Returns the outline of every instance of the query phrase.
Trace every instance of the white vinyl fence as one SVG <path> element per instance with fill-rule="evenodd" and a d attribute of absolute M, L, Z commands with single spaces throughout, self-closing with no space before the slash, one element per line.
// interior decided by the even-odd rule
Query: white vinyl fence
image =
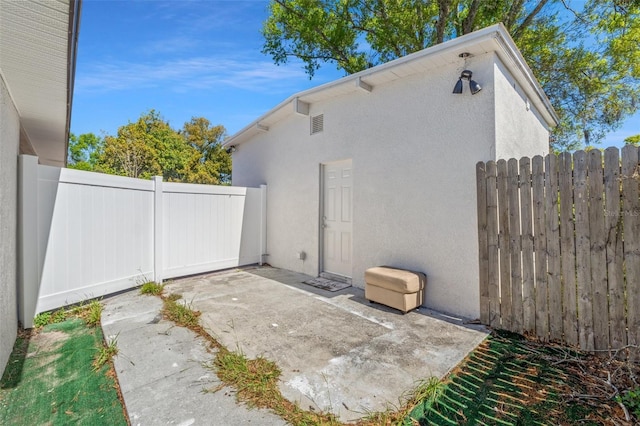
<path fill-rule="evenodd" d="M 150 280 L 161 282 L 165 279 L 261 262 L 266 244 L 266 186 L 251 188 L 169 183 L 157 177 L 152 181 L 39 165 L 37 157 L 22 155 L 19 160 L 20 176 L 19 207 L 19 318 L 24 327 L 31 327 L 35 314 L 92 298 L 128 289 Z"/>

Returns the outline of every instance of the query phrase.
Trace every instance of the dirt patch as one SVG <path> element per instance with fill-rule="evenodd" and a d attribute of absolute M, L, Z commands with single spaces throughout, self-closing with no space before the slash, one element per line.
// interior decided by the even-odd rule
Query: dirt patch
<path fill-rule="evenodd" d="M 32 336 L 31 339 L 30 351 L 27 355 L 28 358 L 35 356 L 42 352 L 53 351 L 60 347 L 68 337 L 66 333 L 59 331 L 51 331 L 44 333 L 38 333 Z"/>
<path fill-rule="evenodd" d="M 35 333 L 31 338 L 26 355 L 26 359 L 32 359 L 35 365 L 42 367 L 54 364 L 61 354 L 57 351 L 69 337 L 66 333 L 59 331 L 52 331 L 45 333 Z M 48 375 L 55 372 L 53 371 L 44 371 Z"/>

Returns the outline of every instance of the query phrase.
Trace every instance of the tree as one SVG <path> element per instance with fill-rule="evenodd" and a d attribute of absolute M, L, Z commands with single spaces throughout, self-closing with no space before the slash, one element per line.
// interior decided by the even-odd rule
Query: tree
<path fill-rule="evenodd" d="M 98 162 L 104 146 L 104 140 L 92 133 L 88 133 L 77 136 L 71 132 L 69 138 L 67 162 L 68 164 L 68 168 L 84 170 L 94 170 Z"/>
<path fill-rule="evenodd" d="M 625 143 L 637 146 L 640 146 L 640 134 L 636 135 L 635 135 L 625 138 L 624 141 Z"/>
<path fill-rule="evenodd" d="M 104 150 L 99 163 L 99 169 L 103 172 L 137 178 L 150 178 L 155 175 L 164 174 L 164 170 L 160 164 L 156 147 L 159 143 L 156 133 L 161 133 L 160 138 L 167 135 L 163 132 L 168 126 L 155 111 L 152 110 L 142 116 L 135 122 L 131 122 L 119 128 L 116 136 L 106 136 Z"/>
<path fill-rule="evenodd" d="M 195 183 L 213 184 L 230 183 L 231 171 L 231 157 L 222 146 L 223 139 L 226 135 L 226 130 L 222 125 L 212 126 L 210 121 L 203 117 L 193 117 L 190 121 L 184 124 L 182 134 L 188 145 L 193 148 L 194 154 L 191 159 L 188 175 L 188 181 Z"/>
<path fill-rule="evenodd" d="M 151 110 L 142 114 L 138 120 L 120 127 L 115 136 L 107 135 L 103 140 L 90 133 L 77 138 L 72 135 L 69 146 L 69 163 L 72 167 L 137 178 L 150 178 L 159 174 L 167 181 L 212 184 L 225 184 L 230 182 L 231 166 L 231 157 L 222 147 L 222 140 L 227 133 L 222 125 L 214 126 L 205 118 L 199 117 L 185 123 L 182 131 L 175 131 L 156 110 Z"/>
<path fill-rule="evenodd" d="M 291 56 L 302 60 L 310 79 L 322 63 L 332 63 L 347 73 L 353 73 L 502 21 L 536 75 L 559 115 L 560 123 L 551 138 L 555 149 L 570 149 L 599 142 L 607 132 L 619 127 L 626 117 L 634 113 L 640 105 L 640 2 L 633 0 L 587 0 L 582 10 L 572 10 L 568 0 L 494 0 L 272 0 L 269 6 L 270 14 L 263 27 L 264 44 L 263 53 L 270 55 L 276 64 L 286 63 Z"/>

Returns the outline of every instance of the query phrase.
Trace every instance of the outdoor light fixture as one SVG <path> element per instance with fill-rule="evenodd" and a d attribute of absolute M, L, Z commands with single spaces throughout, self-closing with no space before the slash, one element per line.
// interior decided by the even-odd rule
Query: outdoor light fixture
<path fill-rule="evenodd" d="M 458 80 L 455 85 L 453 92 L 455 94 L 463 94 L 463 84 L 462 80 L 464 79 L 468 81 L 469 83 L 470 90 L 473 95 L 477 93 L 483 88 L 479 85 L 476 81 L 472 80 L 472 71 L 468 70 L 463 70 Z"/>
<path fill-rule="evenodd" d="M 226 150 L 227 153 L 230 154 L 236 152 L 236 148 L 233 144 L 232 146 L 229 146 Z"/>

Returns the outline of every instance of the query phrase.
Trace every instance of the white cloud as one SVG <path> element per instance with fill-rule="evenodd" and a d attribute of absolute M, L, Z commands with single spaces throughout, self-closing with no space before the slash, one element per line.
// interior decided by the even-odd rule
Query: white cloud
<path fill-rule="evenodd" d="M 89 64 L 77 74 L 75 86 L 76 93 L 95 93 L 156 88 L 180 92 L 192 90 L 210 90 L 230 87 L 253 92 L 270 93 L 294 90 L 295 82 L 306 79 L 304 72 L 298 64 L 291 64 L 285 67 L 279 67 L 265 60 L 245 60 L 210 57 L 195 57 L 188 59 L 177 59 L 164 62 L 137 62 L 119 61 L 108 63 L 97 63 Z"/>

